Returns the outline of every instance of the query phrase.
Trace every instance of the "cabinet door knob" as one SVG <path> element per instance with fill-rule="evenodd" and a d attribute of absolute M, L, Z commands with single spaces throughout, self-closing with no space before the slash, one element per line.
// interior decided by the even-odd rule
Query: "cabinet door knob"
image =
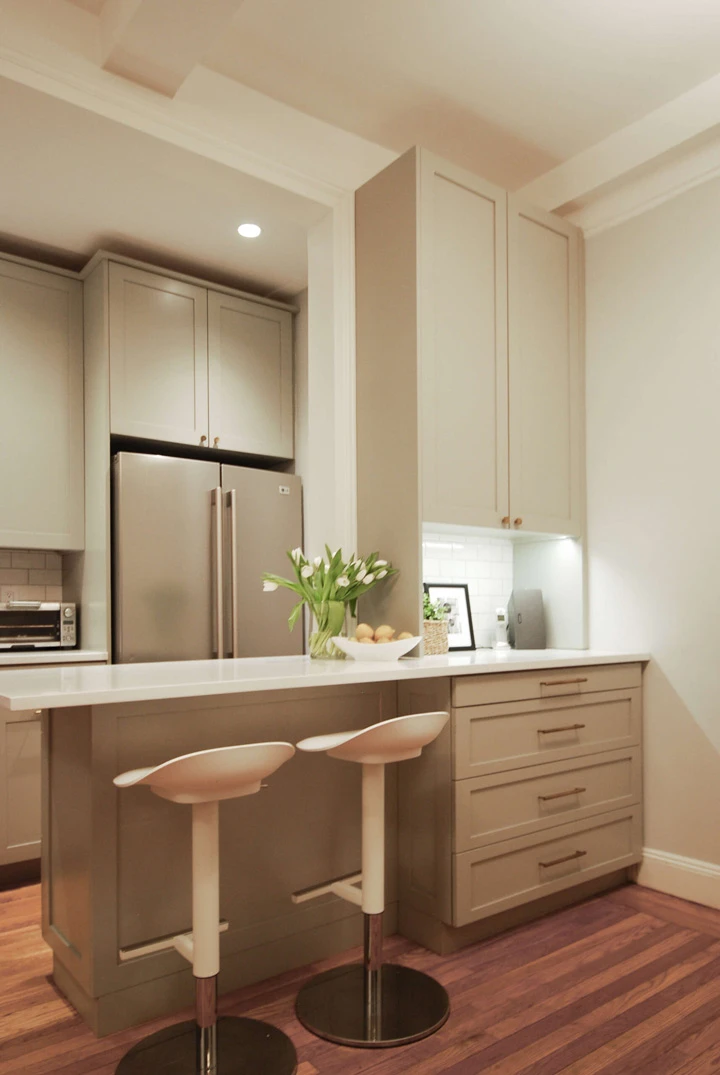
<path fill-rule="evenodd" d="M 517 517 L 516 519 L 515 517 L 514 523 L 513 525 L 517 527 L 521 526 L 523 524 L 523 520 L 521 517 Z"/>
<path fill-rule="evenodd" d="M 504 526 L 509 526 L 510 522 L 510 517 L 508 516 L 504 516 L 501 520 L 501 524 Z"/>
<path fill-rule="evenodd" d="M 207 437 L 206 435 L 202 435 L 200 439 L 200 445 L 205 445 L 207 442 Z"/>
<path fill-rule="evenodd" d="M 219 446 L 220 442 L 220 438 L 219 436 L 214 438 L 213 445 L 216 449 Z"/>

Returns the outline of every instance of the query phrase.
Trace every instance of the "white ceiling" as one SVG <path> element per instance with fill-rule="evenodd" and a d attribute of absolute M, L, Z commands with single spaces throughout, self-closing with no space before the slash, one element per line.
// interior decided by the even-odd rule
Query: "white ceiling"
<path fill-rule="evenodd" d="M 513 189 L 716 74 L 720 68 L 720 3 L 716 0 L 305 0 L 244 0 L 229 31 L 202 61 L 212 69 L 326 121 L 398 151 L 419 143 Z"/>
<path fill-rule="evenodd" d="M 24 254 L 78 269 L 101 247 L 233 285 L 267 296 L 289 297 L 307 285 L 307 231 L 328 212 L 323 206 L 157 139 L 6 79 L 0 79 L 0 139 L 4 163 L 0 204 L 0 250 Z M 238 223 L 254 221 L 263 227 L 262 237 L 243 241 L 236 233 Z"/>

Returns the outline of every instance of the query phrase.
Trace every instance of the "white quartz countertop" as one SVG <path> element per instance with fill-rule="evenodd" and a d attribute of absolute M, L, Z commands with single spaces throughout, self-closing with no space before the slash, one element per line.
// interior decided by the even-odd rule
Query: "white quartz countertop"
<path fill-rule="evenodd" d="M 239 659 L 32 669 L 0 671 L 0 706 L 11 710 L 119 703 L 289 689 L 312 688 L 414 679 L 648 661 L 648 654 L 585 650 L 501 651 L 482 650 L 473 652 L 420 658 L 407 658 L 394 662 L 339 660 L 321 661 L 299 656 Z"/>
<path fill-rule="evenodd" d="M 16 651 L 0 650 L 0 668 L 7 666 L 31 665 L 35 666 L 97 662 L 106 662 L 109 656 L 107 652 L 86 650 L 68 649 Z"/>

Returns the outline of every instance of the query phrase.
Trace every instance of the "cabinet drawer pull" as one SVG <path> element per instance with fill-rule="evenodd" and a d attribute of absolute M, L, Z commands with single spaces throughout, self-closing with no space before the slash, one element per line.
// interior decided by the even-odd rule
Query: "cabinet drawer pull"
<path fill-rule="evenodd" d="M 540 681 L 540 686 L 545 687 L 580 684 L 588 682 L 588 677 L 574 677 L 572 678 L 568 678 L 545 681 Z"/>
<path fill-rule="evenodd" d="M 587 790 L 585 787 L 576 787 L 568 790 L 546 795 L 538 795 L 538 799 L 544 802 L 583 793 Z"/>
<path fill-rule="evenodd" d="M 560 858 L 546 862 L 539 862 L 538 865 L 543 868 L 549 868 L 584 857 L 588 853 L 584 850 L 578 850 Z"/>
<path fill-rule="evenodd" d="M 587 726 L 583 723 L 576 723 L 568 725 L 555 727 L 547 729 L 538 729 L 538 734 L 551 734 L 569 731 L 574 731 L 582 729 Z"/>

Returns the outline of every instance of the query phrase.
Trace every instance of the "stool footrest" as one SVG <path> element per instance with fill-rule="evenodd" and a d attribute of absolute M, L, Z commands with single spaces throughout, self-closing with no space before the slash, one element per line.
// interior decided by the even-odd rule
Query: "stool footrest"
<path fill-rule="evenodd" d="M 292 894 L 291 899 L 294 904 L 300 904 L 327 894 L 333 894 L 360 906 L 362 902 L 362 891 L 354 887 L 362 881 L 362 873 L 356 873 L 332 880 L 321 885 L 302 890 Z"/>
<path fill-rule="evenodd" d="M 118 949 L 118 957 L 120 962 L 127 962 L 135 959 L 176 948 L 176 938 L 181 937 L 192 938 L 192 930 L 179 935 L 169 935 L 150 942 Z M 228 920 L 220 920 L 218 928 L 219 933 L 227 932 L 229 928 Z M 185 957 L 191 960 L 193 956 Z"/>

